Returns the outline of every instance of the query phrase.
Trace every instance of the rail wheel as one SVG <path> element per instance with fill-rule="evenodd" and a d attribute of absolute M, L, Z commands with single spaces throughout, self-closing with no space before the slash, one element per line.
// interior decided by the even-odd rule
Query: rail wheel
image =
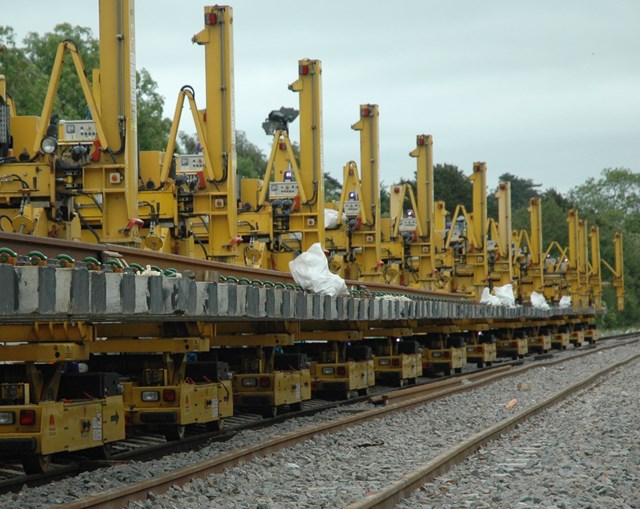
<path fill-rule="evenodd" d="M 103 445 L 86 450 L 85 453 L 88 458 L 96 460 L 107 459 L 111 458 L 113 453 L 113 449 L 112 444 L 103 444 Z"/>
<path fill-rule="evenodd" d="M 184 439 L 185 435 L 186 426 L 182 425 L 175 424 L 173 425 L 167 425 L 164 431 L 165 437 L 167 441 L 176 441 Z"/>
<path fill-rule="evenodd" d="M 298 402 L 289 405 L 290 410 L 294 412 L 298 412 L 303 410 L 303 407 L 302 402 Z"/>
<path fill-rule="evenodd" d="M 369 393 L 369 389 L 367 388 L 369 387 L 360 389 L 357 391 L 359 396 L 367 396 Z"/>
<path fill-rule="evenodd" d="M 261 415 L 265 418 L 272 418 L 277 416 L 278 410 L 276 406 L 270 406 L 268 407 L 264 407 L 261 411 Z"/>
<path fill-rule="evenodd" d="M 206 423 L 206 429 L 209 431 L 222 431 L 224 425 L 224 421 L 223 419 L 220 419 L 212 421 Z"/>
<path fill-rule="evenodd" d="M 51 456 L 49 455 L 34 454 L 23 459 L 22 463 L 24 470 L 27 475 L 43 473 L 47 472 L 50 468 L 51 464 Z"/>

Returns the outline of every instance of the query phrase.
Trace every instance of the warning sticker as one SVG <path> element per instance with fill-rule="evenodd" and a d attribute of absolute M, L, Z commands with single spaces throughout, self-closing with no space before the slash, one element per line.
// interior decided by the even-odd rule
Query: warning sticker
<path fill-rule="evenodd" d="M 92 427 L 93 433 L 92 437 L 93 441 L 98 441 L 102 442 L 103 438 L 102 418 L 102 414 L 100 411 L 92 420 Z"/>

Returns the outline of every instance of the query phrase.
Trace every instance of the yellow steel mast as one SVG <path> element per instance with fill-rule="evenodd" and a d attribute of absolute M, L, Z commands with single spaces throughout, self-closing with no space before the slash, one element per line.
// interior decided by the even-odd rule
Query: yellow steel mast
<path fill-rule="evenodd" d="M 125 225 L 131 226 L 131 220 L 138 216 L 138 163 L 135 32 L 134 0 L 101 0 L 99 8 L 100 16 L 100 71 L 93 76 L 99 78 L 99 83 L 93 85 L 98 97 L 100 117 L 109 149 L 108 154 L 102 154 L 101 161 L 103 165 L 102 179 L 103 220 L 101 241 L 106 242 L 127 242 L 131 240 Z M 123 172 L 122 184 L 115 182 L 119 179 L 114 177 L 114 170 Z M 85 172 L 93 170 L 85 168 Z"/>
<path fill-rule="evenodd" d="M 204 218 L 207 223 L 207 233 L 208 257 L 220 261 L 231 261 L 236 254 L 237 221 L 235 128 L 234 111 L 233 32 L 233 21 L 232 8 L 227 6 L 208 6 L 204 8 L 205 28 L 193 37 L 193 42 L 205 46 L 206 98 L 206 109 L 201 113 L 204 124 L 204 139 L 201 143 L 207 147 L 206 176 L 206 187 L 194 195 L 194 215 Z"/>

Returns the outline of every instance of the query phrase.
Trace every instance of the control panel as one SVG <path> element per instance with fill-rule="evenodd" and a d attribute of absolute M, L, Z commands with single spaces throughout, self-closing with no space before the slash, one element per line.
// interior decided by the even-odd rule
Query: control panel
<path fill-rule="evenodd" d="M 58 133 L 59 143 L 68 143 L 91 142 L 96 139 L 97 134 L 95 122 L 91 120 L 62 120 L 59 124 L 59 129 Z"/>
<path fill-rule="evenodd" d="M 269 185 L 269 199 L 293 198 L 298 195 L 298 182 L 271 182 Z"/>
<path fill-rule="evenodd" d="M 345 215 L 350 216 L 358 216 L 360 213 L 360 202 L 358 201 L 345 201 L 344 204 L 343 211 Z"/>
<path fill-rule="evenodd" d="M 196 173 L 205 170 L 205 160 L 203 154 L 197 154 L 193 155 L 176 155 L 176 171 L 187 173 Z"/>
<path fill-rule="evenodd" d="M 399 231 L 404 232 L 414 232 L 417 228 L 417 219 L 414 217 L 405 217 L 400 220 L 399 227 Z"/>

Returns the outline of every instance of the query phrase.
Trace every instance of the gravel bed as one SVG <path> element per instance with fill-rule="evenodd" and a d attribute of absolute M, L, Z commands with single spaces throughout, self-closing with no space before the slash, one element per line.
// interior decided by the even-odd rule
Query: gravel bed
<path fill-rule="evenodd" d="M 382 488 L 416 465 L 422 464 L 475 432 L 501 420 L 597 370 L 640 350 L 638 344 L 607 350 L 557 366 L 537 368 L 515 378 L 499 381 L 470 393 L 460 394 L 428 403 L 420 408 L 365 423 L 331 435 L 322 436 L 299 445 L 270 455 L 171 490 L 162 495 L 151 495 L 145 502 L 130 502 L 128 508 L 161 508 L 198 509 L 202 507 L 267 509 L 306 508 L 314 509 L 343 507 L 371 492 Z M 227 442 L 210 444 L 196 452 L 175 454 L 158 460 L 120 465 L 79 475 L 75 478 L 36 488 L 25 488 L 19 493 L 0 496 L 0 507 L 40 508 L 68 502 L 74 499 L 153 477 L 282 434 L 343 415 L 339 410 L 330 410 L 311 417 L 294 419 L 264 429 L 243 431 Z M 506 410 L 505 403 L 517 398 L 517 405 Z"/>
<path fill-rule="evenodd" d="M 396 506 L 400 509 L 431 508 L 516 508 L 543 507 L 547 509 L 591 508 L 636 508 L 640 507 L 640 388 L 640 363 L 636 362 L 609 375 L 602 383 L 571 397 L 528 421 L 517 429 L 488 444 L 465 461 L 431 483 L 425 484 L 412 496 Z"/>

